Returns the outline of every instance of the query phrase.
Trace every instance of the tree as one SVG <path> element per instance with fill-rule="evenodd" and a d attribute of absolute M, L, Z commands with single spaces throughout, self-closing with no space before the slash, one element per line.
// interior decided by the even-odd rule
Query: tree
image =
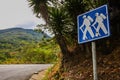
<path fill-rule="evenodd" d="M 50 7 L 46 9 L 48 10 L 44 9 L 49 12 L 47 13 L 49 16 L 49 21 L 47 22 L 48 24 L 48 28 L 53 31 L 53 32 L 55 35 L 55 37 L 61 49 L 63 56 L 63 58 L 69 56 L 66 54 L 70 54 L 69 53 L 67 46 L 66 41 L 64 34 L 66 34 L 70 26 L 69 27 L 69 23 L 71 23 L 70 19 L 68 19 L 69 15 L 68 16 L 67 12 L 65 12 L 64 8 L 60 6 L 60 5 L 59 1 L 52 1 L 52 5 L 53 7 L 50 6 Z M 46 18 L 43 14 L 44 11 L 42 12 L 40 7 L 41 3 L 43 4 L 43 2 L 45 6 L 47 6 L 46 4 L 48 3 L 47 0 L 42 2 L 40 0 L 38 3 L 37 0 L 27 0 L 30 2 L 30 6 L 33 7 L 34 14 L 35 12 L 38 16 L 39 13 L 41 13 L 41 16 L 42 14 L 45 20 Z M 39 6 L 38 4 L 39 3 Z"/>
<path fill-rule="evenodd" d="M 50 17 L 49 20 L 49 25 L 51 29 L 52 27 L 53 32 L 55 35 L 56 40 L 59 45 L 62 52 L 62 66 L 61 64 L 62 68 L 67 58 L 68 60 L 69 57 L 69 53 L 71 52 L 69 52 L 67 43 L 66 36 L 64 36 L 68 33 L 66 32 L 69 32 L 69 28 L 71 28 L 71 25 L 69 24 L 72 24 L 70 20 L 72 19 L 69 18 L 69 14 L 65 11 L 63 7 L 59 6 L 61 7 L 51 7 L 49 13 Z"/>

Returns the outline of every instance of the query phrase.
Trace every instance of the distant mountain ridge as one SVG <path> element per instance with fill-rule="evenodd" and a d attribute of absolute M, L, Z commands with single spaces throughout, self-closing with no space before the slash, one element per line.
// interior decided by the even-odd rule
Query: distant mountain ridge
<path fill-rule="evenodd" d="M 42 39 L 43 37 L 48 38 L 50 37 L 46 34 L 41 32 L 39 32 L 39 33 L 31 29 L 15 28 L 9 28 L 11 29 L 0 30 L 0 41 L 6 39 L 8 40 L 15 39 L 25 40 L 32 41 L 30 40 L 34 41 L 38 41 Z"/>
<path fill-rule="evenodd" d="M 42 38 L 46 39 L 50 38 L 48 35 L 42 32 L 37 32 L 31 29 L 16 28 L 9 28 L 11 29 L 0 30 L 0 50 L 3 49 L 9 49 L 13 50 L 15 48 L 19 48 L 17 47 L 23 46 L 27 44 L 30 44 L 40 42 L 42 40 L 44 39 Z"/>

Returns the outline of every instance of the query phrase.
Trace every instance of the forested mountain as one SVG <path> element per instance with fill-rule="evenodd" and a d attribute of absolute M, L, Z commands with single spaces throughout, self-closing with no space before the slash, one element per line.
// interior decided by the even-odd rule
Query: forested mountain
<path fill-rule="evenodd" d="M 31 41 L 38 41 L 42 39 L 43 37 L 48 38 L 50 37 L 46 34 L 41 32 L 38 32 L 40 33 L 33 31 L 35 30 L 30 29 L 16 28 L 9 28 L 11 29 L 0 30 L 0 41 L 9 41 L 7 42 L 12 41 L 22 40 Z"/>
<path fill-rule="evenodd" d="M 14 47 L 16 47 L 26 44 L 30 42 L 38 42 L 44 38 L 48 38 L 50 37 L 46 34 L 42 32 L 35 32 L 34 30 L 30 29 L 16 28 L 9 28 L 11 29 L 0 30 L 0 48 L 5 48 L 3 49 L 11 47 L 12 48 L 14 44 Z"/>

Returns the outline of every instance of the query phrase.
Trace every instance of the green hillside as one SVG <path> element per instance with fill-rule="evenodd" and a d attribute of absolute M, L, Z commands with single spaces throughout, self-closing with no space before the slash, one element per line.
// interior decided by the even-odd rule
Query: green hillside
<path fill-rule="evenodd" d="M 38 42 L 44 38 L 49 38 L 49 36 L 48 35 L 41 32 L 40 33 L 33 31 L 35 30 L 29 29 L 16 28 L 12 28 L 10 29 L 0 30 L 0 50 L 2 48 L 6 49 L 4 48 L 20 47 L 22 45 L 33 42 Z"/>
<path fill-rule="evenodd" d="M 29 29 L 16 28 L 12 28 L 10 29 L 0 30 L 0 40 L 3 41 L 3 40 L 8 41 L 14 41 L 15 39 L 20 40 L 25 40 L 30 42 L 33 41 L 38 41 L 42 39 L 44 35 L 47 39 L 49 36 L 48 35 L 41 32 L 40 33 L 33 31 L 35 30 Z"/>
<path fill-rule="evenodd" d="M 3 64 L 10 64 L 15 63 L 13 64 L 20 63 L 18 64 L 23 63 L 21 64 L 26 63 L 49 63 L 54 62 L 54 61 L 56 58 L 56 54 L 55 54 L 58 49 L 59 51 L 58 45 L 55 44 L 54 40 L 53 40 L 46 34 L 42 32 L 38 32 L 40 33 L 33 31 L 35 30 L 30 29 L 14 28 L 10 28 L 12 29 L 0 30 L 0 63 Z"/>

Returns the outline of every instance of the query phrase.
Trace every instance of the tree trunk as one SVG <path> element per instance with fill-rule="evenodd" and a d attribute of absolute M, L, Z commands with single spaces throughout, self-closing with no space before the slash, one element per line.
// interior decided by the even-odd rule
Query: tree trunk
<path fill-rule="evenodd" d="M 55 35 L 57 42 L 59 45 L 62 53 L 61 62 L 61 68 L 64 68 L 65 66 L 66 61 L 67 61 L 70 56 L 70 53 L 67 46 L 66 41 L 63 35 L 62 35 L 59 34 Z"/>

